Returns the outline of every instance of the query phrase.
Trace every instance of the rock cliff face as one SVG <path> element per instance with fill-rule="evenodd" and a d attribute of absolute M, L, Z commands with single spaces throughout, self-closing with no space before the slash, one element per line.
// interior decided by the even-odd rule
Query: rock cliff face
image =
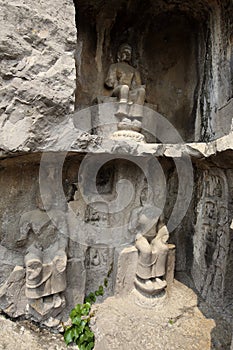
<path fill-rule="evenodd" d="M 32 137 L 36 143 L 41 141 L 40 133 L 38 128 L 43 124 L 42 130 L 46 125 L 62 120 L 63 116 L 73 111 L 75 83 L 75 77 L 74 50 L 76 43 L 75 12 L 72 1 L 23 1 L 0 1 L 1 12 L 0 17 L 1 21 L 0 57 L 0 148 L 16 148 L 27 144 Z"/>

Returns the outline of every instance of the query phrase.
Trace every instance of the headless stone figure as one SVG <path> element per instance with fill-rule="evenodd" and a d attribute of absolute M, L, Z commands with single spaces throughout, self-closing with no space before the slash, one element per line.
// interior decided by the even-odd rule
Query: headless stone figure
<path fill-rule="evenodd" d="M 141 80 L 140 73 L 133 67 L 130 64 L 132 53 L 132 48 L 128 44 L 124 44 L 120 46 L 118 53 L 118 62 L 110 66 L 107 77 L 105 81 L 105 84 L 108 88 L 113 89 L 112 96 L 116 96 L 119 100 L 119 108 L 116 116 L 128 116 L 127 109 L 127 104 L 133 105 L 131 106 L 130 117 L 142 117 L 142 106 L 144 105 L 145 97 L 145 86 L 142 85 Z"/>
<path fill-rule="evenodd" d="M 156 231 L 153 227 L 149 233 L 143 235 L 139 234 L 136 236 L 135 245 L 138 250 L 138 263 L 137 267 L 135 284 L 143 291 L 150 294 L 155 294 L 159 292 L 165 288 L 167 284 L 165 280 L 163 280 L 166 270 L 166 264 L 168 252 L 169 248 L 167 242 L 169 235 L 167 228 L 164 223 L 162 218 L 159 218 L 158 222 L 156 226 Z"/>
<path fill-rule="evenodd" d="M 166 266 L 168 251 L 169 250 L 167 242 L 169 237 L 169 233 L 163 219 L 163 215 L 161 214 L 161 210 L 153 205 L 153 201 L 150 203 L 145 203 L 144 196 L 144 190 L 142 190 L 141 199 L 141 206 L 134 209 L 130 219 L 129 230 L 132 234 L 136 234 L 135 245 L 138 251 L 138 262 L 137 266 L 135 284 L 138 289 L 147 294 L 151 294 L 152 295 L 161 292 L 167 285 L 166 281 L 163 279 L 166 271 Z"/>

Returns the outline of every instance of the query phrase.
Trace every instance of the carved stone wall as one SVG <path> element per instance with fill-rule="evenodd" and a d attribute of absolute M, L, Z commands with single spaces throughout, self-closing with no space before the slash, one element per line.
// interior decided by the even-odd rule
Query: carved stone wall
<path fill-rule="evenodd" d="M 233 175 L 232 168 L 230 171 L 230 169 L 226 171 L 226 173 L 228 181 L 229 195 L 228 199 L 229 213 L 229 229 L 230 227 L 229 236 L 229 247 L 226 265 L 225 283 L 224 290 L 224 304 L 226 312 L 227 312 L 232 315 L 233 306 L 232 285 L 233 263 Z"/>
<path fill-rule="evenodd" d="M 146 184 L 142 170 L 135 164 L 127 159 L 123 160 L 116 159 L 106 163 L 97 173 L 96 192 L 95 187 L 95 177 L 85 177 L 84 183 L 79 182 L 79 176 L 80 164 L 83 158 L 78 155 L 68 156 L 63 166 L 62 175 L 59 171 L 57 159 L 52 157 L 46 168 L 40 169 L 40 155 L 29 156 L 23 156 L 18 159 L 5 160 L 1 162 L 1 168 L 0 187 L 2 188 L 0 206 L 1 267 L 0 308 L 12 317 L 17 317 L 27 314 L 31 319 L 51 327 L 57 326 L 62 318 L 66 319 L 70 309 L 77 303 L 82 301 L 85 295 L 102 285 L 106 276 L 110 275 L 108 288 L 104 298 L 114 294 L 115 289 L 116 277 L 111 271 L 115 270 L 118 263 L 115 250 L 127 245 L 134 244 L 135 235 L 128 230 L 131 213 L 134 207 L 140 207 L 140 200 L 141 192 Z M 101 202 L 88 203 L 88 198 L 99 195 L 103 196 Z M 59 184 L 62 178 L 62 190 L 65 194 L 65 201 L 62 201 Z M 39 184 L 39 177 L 42 173 L 45 182 Z M 129 183 L 137 186 L 127 189 Z M 161 202 L 158 195 L 155 203 Z M 157 187 L 161 186 L 159 182 L 157 177 Z M 90 174 L 90 167 L 86 170 Z"/>
<path fill-rule="evenodd" d="M 192 273 L 196 287 L 204 298 L 211 303 L 220 305 L 224 305 L 224 294 L 226 287 L 226 277 L 228 262 L 230 242 L 229 196 L 228 182 L 224 170 L 217 168 L 213 168 L 199 172 L 199 180 L 197 198 L 197 204 L 196 211 L 197 215 L 193 240 L 194 247 L 193 254 L 194 257 L 192 269 Z"/>

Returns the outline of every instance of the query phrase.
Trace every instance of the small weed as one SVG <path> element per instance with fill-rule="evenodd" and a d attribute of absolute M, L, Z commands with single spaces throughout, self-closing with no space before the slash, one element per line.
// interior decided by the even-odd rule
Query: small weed
<path fill-rule="evenodd" d="M 94 292 L 89 293 L 85 298 L 83 304 L 78 304 L 72 309 L 70 313 L 71 325 L 65 327 L 64 338 L 66 345 L 73 343 L 77 344 L 79 350 L 91 350 L 94 348 L 95 338 L 94 334 L 90 328 L 90 319 L 94 315 L 91 311 L 91 307 L 96 301 L 96 297 L 104 295 L 104 290 L 108 285 L 108 278 L 110 277 L 111 271 L 110 269 L 107 276 L 104 280 L 103 285 L 100 285 L 98 289 Z"/>

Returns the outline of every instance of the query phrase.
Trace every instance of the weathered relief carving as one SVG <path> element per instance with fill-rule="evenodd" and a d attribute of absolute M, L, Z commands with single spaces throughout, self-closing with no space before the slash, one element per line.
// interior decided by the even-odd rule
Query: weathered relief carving
<path fill-rule="evenodd" d="M 93 202 L 95 203 L 88 204 L 85 211 L 85 222 L 89 222 L 90 224 L 98 227 L 105 226 L 109 224 L 109 220 L 108 209 L 106 203 L 97 202 Z"/>
<path fill-rule="evenodd" d="M 194 259 L 192 273 L 194 277 L 194 281 L 196 286 L 201 293 L 203 297 L 210 301 L 218 301 L 222 303 L 225 281 L 225 275 L 229 244 L 228 201 L 228 184 L 223 170 L 217 169 L 204 170 L 203 175 L 199 181 L 199 195 L 197 209 L 197 218 L 194 237 L 193 239 L 194 245 Z"/>
<path fill-rule="evenodd" d="M 54 317 L 65 307 L 65 298 L 61 293 L 65 291 L 66 287 L 66 277 L 67 257 L 66 252 L 68 240 L 68 231 L 65 214 L 61 211 L 52 209 L 52 197 L 49 192 L 41 198 L 38 198 L 38 209 L 23 214 L 20 220 L 20 235 L 17 241 L 18 246 L 26 246 L 25 262 L 26 272 L 26 287 L 25 292 L 26 296 L 29 300 L 29 305 L 36 313 L 38 317 Z"/>
<path fill-rule="evenodd" d="M 90 247 L 89 246 L 86 252 L 86 260 L 85 262 L 87 275 L 86 286 L 86 293 L 92 292 L 94 288 L 98 289 L 99 285 L 104 283 L 104 278 L 111 272 L 113 263 L 114 249 L 105 245 L 96 245 L 92 244 L 94 245 Z M 106 292 L 105 297 L 112 293 L 112 276 L 110 276 L 109 281 L 108 289 Z"/>
<path fill-rule="evenodd" d="M 25 311 L 27 303 L 25 292 L 25 268 L 16 265 L 5 282 L 0 289 L 0 297 L 1 309 L 11 317 L 17 317 L 25 315 Z"/>

